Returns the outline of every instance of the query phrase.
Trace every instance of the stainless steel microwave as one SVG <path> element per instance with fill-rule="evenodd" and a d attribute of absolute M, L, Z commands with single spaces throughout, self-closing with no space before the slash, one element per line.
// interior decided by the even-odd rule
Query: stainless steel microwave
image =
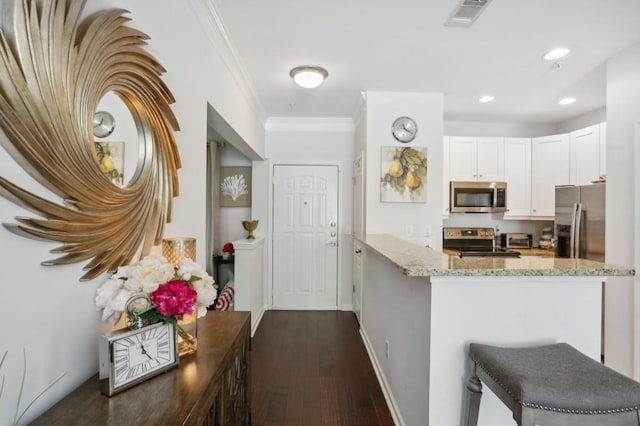
<path fill-rule="evenodd" d="M 506 211 L 506 190 L 507 186 L 506 182 L 470 182 L 452 181 L 450 184 L 450 211 L 453 213 L 459 212 L 466 213 L 493 213 Z"/>

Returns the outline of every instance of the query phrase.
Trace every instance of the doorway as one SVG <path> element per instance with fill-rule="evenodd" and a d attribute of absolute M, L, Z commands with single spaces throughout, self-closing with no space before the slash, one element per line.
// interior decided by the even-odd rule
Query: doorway
<path fill-rule="evenodd" d="M 338 306 L 338 274 L 339 232 L 339 167 L 335 165 L 274 165 L 273 172 L 273 280 L 272 309 L 335 310 Z"/>

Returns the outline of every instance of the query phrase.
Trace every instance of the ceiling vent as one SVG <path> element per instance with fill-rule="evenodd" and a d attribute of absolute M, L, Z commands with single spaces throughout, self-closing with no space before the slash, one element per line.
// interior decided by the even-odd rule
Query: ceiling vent
<path fill-rule="evenodd" d="M 492 0 L 462 0 L 456 7 L 451 15 L 445 23 L 445 26 L 470 27 Z"/>

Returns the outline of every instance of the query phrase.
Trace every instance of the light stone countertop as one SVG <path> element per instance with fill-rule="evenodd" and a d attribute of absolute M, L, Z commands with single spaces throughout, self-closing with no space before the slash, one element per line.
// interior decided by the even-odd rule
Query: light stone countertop
<path fill-rule="evenodd" d="M 458 256 L 450 255 L 406 241 L 390 235 L 382 234 L 367 235 L 363 238 L 354 237 L 398 268 L 407 276 L 562 276 L 631 276 L 636 273 L 632 268 L 620 267 L 583 259 L 571 259 L 547 257 L 531 258 L 475 257 L 462 258 Z"/>

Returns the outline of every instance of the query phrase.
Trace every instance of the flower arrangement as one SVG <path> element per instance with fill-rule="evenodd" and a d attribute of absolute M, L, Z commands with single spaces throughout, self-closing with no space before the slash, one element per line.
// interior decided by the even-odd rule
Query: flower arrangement
<path fill-rule="evenodd" d="M 150 324 L 161 320 L 174 324 L 185 315 L 195 313 L 198 318 L 205 316 L 207 312 L 207 307 L 213 304 L 216 298 L 217 292 L 213 278 L 196 263 L 189 259 L 182 259 L 177 269 L 162 257 L 152 256 L 147 256 L 138 263 L 133 265 L 119 267 L 116 273 L 98 288 L 96 296 L 96 310 L 102 310 L 102 321 L 111 320 L 114 324 L 118 322 L 126 308 L 127 303 L 132 296 L 143 294 L 149 298 L 152 304 L 147 307 L 142 300 L 135 301 L 138 305 L 134 306 L 138 311 L 138 316 Z"/>
<path fill-rule="evenodd" d="M 233 244 L 230 242 L 228 242 L 224 244 L 222 249 L 223 253 L 226 253 L 233 254 L 235 251 Z"/>

